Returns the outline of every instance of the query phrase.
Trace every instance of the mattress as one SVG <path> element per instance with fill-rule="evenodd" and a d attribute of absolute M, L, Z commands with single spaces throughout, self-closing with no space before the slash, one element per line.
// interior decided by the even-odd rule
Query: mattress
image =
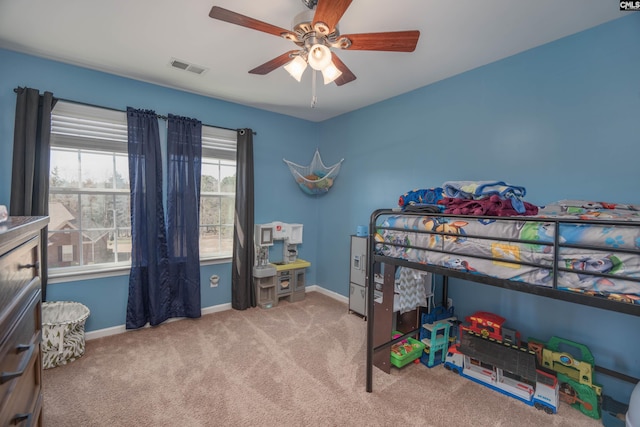
<path fill-rule="evenodd" d="M 624 209 L 569 209 L 562 205 L 549 205 L 534 217 L 510 217 L 506 218 L 457 216 L 436 214 L 416 215 L 397 214 L 385 217 L 377 227 L 375 250 L 378 254 L 424 264 L 442 267 L 476 275 L 483 275 L 501 279 L 599 296 L 635 304 L 640 304 L 640 212 Z"/>

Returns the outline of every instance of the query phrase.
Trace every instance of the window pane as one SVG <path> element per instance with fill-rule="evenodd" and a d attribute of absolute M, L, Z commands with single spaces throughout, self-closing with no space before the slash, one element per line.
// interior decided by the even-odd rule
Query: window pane
<path fill-rule="evenodd" d="M 80 253 L 78 249 L 80 246 L 80 233 L 71 229 L 67 229 L 66 231 L 54 232 L 49 232 L 48 237 L 48 241 L 47 264 L 49 268 L 67 267 L 80 265 Z"/>
<path fill-rule="evenodd" d="M 114 228 L 114 217 L 113 213 L 114 209 L 114 196 L 110 195 L 98 195 L 91 194 L 87 195 L 81 195 L 82 212 L 81 221 L 81 227 L 85 230 L 90 230 L 107 228 L 109 229 Z"/>
<path fill-rule="evenodd" d="M 221 224 L 231 225 L 234 223 L 235 203 L 235 198 L 224 197 L 221 201 Z"/>
<path fill-rule="evenodd" d="M 221 249 L 222 253 L 232 254 L 233 248 L 233 242 L 234 226 L 221 226 Z"/>
<path fill-rule="evenodd" d="M 115 188 L 129 190 L 130 188 L 129 179 L 128 158 L 123 155 L 115 155 Z"/>
<path fill-rule="evenodd" d="M 62 194 L 50 193 L 49 202 L 49 213 L 50 219 L 49 226 L 49 230 L 61 230 L 71 227 L 76 228 L 78 227 L 77 220 L 77 213 L 79 210 L 79 197 L 75 194 Z"/>
<path fill-rule="evenodd" d="M 112 263 L 116 260 L 113 251 L 107 247 L 109 232 L 100 233 L 100 238 L 95 238 L 98 237 L 97 233 L 93 233 L 92 239 L 85 240 L 83 245 L 84 251 L 84 265 Z"/>
<path fill-rule="evenodd" d="M 132 246 L 131 241 L 131 232 L 130 228 L 123 228 L 117 230 L 115 242 L 117 246 L 113 249 L 117 259 L 115 260 L 118 262 L 131 261 L 131 250 Z"/>
<path fill-rule="evenodd" d="M 50 155 L 50 187 L 70 187 L 74 188 L 78 186 L 79 180 L 79 159 L 78 152 L 75 150 L 52 149 Z"/>
<path fill-rule="evenodd" d="M 208 256 L 220 254 L 220 232 L 219 227 L 215 226 L 209 227 L 200 227 L 200 256 L 210 255 Z"/>
<path fill-rule="evenodd" d="M 219 167 L 217 163 L 215 164 L 208 162 L 203 161 L 201 168 L 201 192 L 219 192 L 219 187 L 218 185 L 219 181 Z"/>
<path fill-rule="evenodd" d="M 82 186 L 85 188 L 113 188 L 114 166 L 113 155 L 98 154 L 85 152 L 81 152 L 81 170 Z"/>
<path fill-rule="evenodd" d="M 221 165 L 221 187 L 220 192 L 235 192 L 236 186 L 236 169 L 235 165 Z"/>
<path fill-rule="evenodd" d="M 232 254 L 233 246 L 233 226 L 214 226 L 212 227 L 200 227 L 200 248 L 201 256 L 206 255 L 229 256 Z"/>
<path fill-rule="evenodd" d="M 96 195 L 90 194 L 80 196 L 81 204 L 81 224 L 83 247 L 83 265 L 110 263 L 115 262 L 115 257 L 113 251 L 108 247 L 110 231 L 114 228 L 114 217 L 113 213 L 114 195 Z"/>
<path fill-rule="evenodd" d="M 130 230 L 131 225 L 130 202 L 130 195 L 115 195 L 115 210 L 116 226 L 120 228 L 125 228 Z"/>
<path fill-rule="evenodd" d="M 205 196 L 201 196 L 200 209 L 200 225 L 216 225 L 220 224 L 220 197 Z"/>

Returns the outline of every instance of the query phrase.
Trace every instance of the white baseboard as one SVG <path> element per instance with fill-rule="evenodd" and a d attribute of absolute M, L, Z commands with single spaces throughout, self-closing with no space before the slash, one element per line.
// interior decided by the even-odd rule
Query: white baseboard
<path fill-rule="evenodd" d="M 348 303 L 349 300 L 348 297 L 344 296 L 333 291 L 331 291 L 317 285 L 314 285 L 306 287 L 306 290 L 310 292 L 318 292 L 322 294 L 327 296 L 344 303 Z"/>
<path fill-rule="evenodd" d="M 121 325 L 88 332 L 85 332 L 85 339 L 86 341 L 90 340 L 123 333 L 127 331 L 125 325 Z"/>
<path fill-rule="evenodd" d="M 206 307 L 201 309 L 201 313 L 202 315 L 214 313 L 228 310 L 232 309 L 232 307 L 231 303 L 224 303 L 226 304 L 221 304 L 214 306 Z M 181 319 L 177 319 L 175 320 L 179 320 Z"/>
<path fill-rule="evenodd" d="M 126 329 L 126 325 L 119 325 L 113 327 L 87 332 L 85 334 L 85 341 L 104 337 L 119 334 L 130 331 Z M 231 303 L 219 304 L 221 305 L 212 306 L 201 309 L 201 313 L 202 315 L 214 313 L 223 311 L 231 309 Z M 185 318 L 171 318 L 166 321 L 167 323 L 184 319 Z M 150 327 L 150 325 L 148 324 L 143 327 Z"/>
<path fill-rule="evenodd" d="M 106 328 L 88 332 L 85 332 L 85 341 L 123 333 L 130 331 L 126 329 L 126 325 L 120 325 L 112 327 Z M 316 285 L 314 285 L 305 287 L 307 292 L 318 292 L 342 302 L 348 303 L 348 297 L 339 294 Z M 202 308 L 201 313 L 204 315 L 228 310 L 232 308 L 231 303 L 226 303 L 213 306 Z M 184 318 L 173 318 L 166 321 L 168 322 L 181 320 Z M 144 327 L 150 327 L 148 324 Z"/>

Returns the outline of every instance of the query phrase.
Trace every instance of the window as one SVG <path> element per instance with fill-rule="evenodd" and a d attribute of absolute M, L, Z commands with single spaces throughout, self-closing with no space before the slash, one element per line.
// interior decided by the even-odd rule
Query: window
<path fill-rule="evenodd" d="M 103 271 L 115 268 L 127 268 L 130 264 L 131 250 L 130 195 L 127 148 L 127 121 L 125 112 L 59 101 L 52 112 L 52 120 L 49 204 L 48 264 L 51 276 Z M 236 164 L 236 132 L 207 126 L 202 127 L 202 170 L 200 216 L 200 247 L 201 259 L 226 258 L 232 255 L 234 219 Z"/>
<path fill-rule="evenodd" d="M 48 266 L 53 277 L 56 273 L 78 271 L 93 271 L 109 267 L 129 265 L 131 252 L 130 207 L 127 149 L 127 132 L 126 113 L 60 101 L 53 108 L 52 117 L 49 205 Z"/>
<path fill-rule="evenodd" d="M 202 126 L 202 160 L 201 183 L 200 218 L 200 258 L 212 258 L 231 257 L 233 247 L 236 171 L 236 156 L 237 136 L 236 132 L 207 126 Z"/>

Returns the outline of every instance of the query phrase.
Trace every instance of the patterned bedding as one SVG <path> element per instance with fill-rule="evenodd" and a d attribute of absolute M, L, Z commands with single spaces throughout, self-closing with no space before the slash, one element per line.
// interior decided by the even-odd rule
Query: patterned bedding
<path fill-rule="evenodd" d="M 376 252 L 383 255 L 436 266 L 539 286 L 552 287 L 557 274 L 557 289 L 596 295 L 629 303 L 640 304 L 640 282 L 632 280 L 640 280 L 640 211 L 628 206 L 613 209 L 571 201 L 562 201 L 541 209 L 536 217 L 489 218 L 485 217 L 449 216 L 439 214 L 423 215 L 395 215 L 386 217 L 378 226 Z M 558 268 L 554 270 L 554 254 L 558 252 Z M 558 246 L 554 245 L 556 232 L 558 232 Z"/>

